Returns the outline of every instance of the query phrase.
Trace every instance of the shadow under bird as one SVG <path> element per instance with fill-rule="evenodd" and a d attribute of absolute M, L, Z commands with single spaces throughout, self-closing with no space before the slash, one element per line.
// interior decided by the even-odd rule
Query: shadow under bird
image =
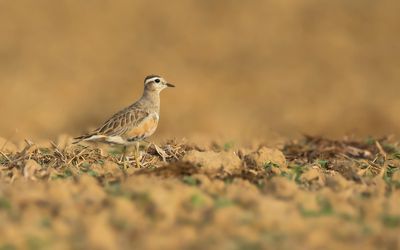
<path fill-rule="evenodd" d="M 144 89 L 142 97 L 136 102 L 115 114 L 98 128 L 92 132 L 75 138 L 74 144 L 84 141 L 89 142 L 98 142 L 122 145 L 126 147 L 135 143 L 136 144 L 150 136 L 154 133 L 158 125 L 160 108 L 160 92 L 167 87 L 176 87 L 158 75 L 150 75 L 144 78 Z"/>

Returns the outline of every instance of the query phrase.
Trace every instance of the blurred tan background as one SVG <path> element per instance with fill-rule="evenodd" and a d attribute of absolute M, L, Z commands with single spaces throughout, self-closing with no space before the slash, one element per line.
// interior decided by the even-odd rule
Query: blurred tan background
<path fill-rule="evenodd" d="M 128 105 L 141 95 L 144 75 L 153 73 L 161 75 L 178 86 L 162 92 L 162 106 L 160 126 L 154 138 L 174 137 L 179 138 L 199 134 L 237 138 L 273 138 L 281 136 L 292 137 L 304 133 L 338 136 L 346 134 L 369 135 L 397 134 L 400 129 L 400 1 L 341 0 L 333 1 L 308 0 L 250 1 L 227 0 L 155 1 L 123 1 L 19 0 L 15 1 L 0 1 L 0 136 L 13 139 L 32 138 L 55 138 L 60 134 L 78 135 L 96 126 L 121 108 Z"/>

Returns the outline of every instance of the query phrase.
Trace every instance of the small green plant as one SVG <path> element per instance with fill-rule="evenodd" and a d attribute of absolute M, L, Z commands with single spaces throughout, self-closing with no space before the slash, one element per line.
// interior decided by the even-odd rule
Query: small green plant
<path fill-rule="evenodd" d="M 0 164 L 7 164 L 8 163 L 8 159 L 4 156 L 0 154 Z"/>
<path fill-rule="evenodd" d="M 145 192 L 133 192 L 129 194 L 130 198 L 130 199 L 136 201 L 141 204 L 143 205 L 152 203 L 152 201 L 149 193 Z"/>
<path fill-rule="evenodd" d="M 44 218 L 40 221 L 40 226 L 42 226 L 44 228 L 51 228 L 52 224 L 52 222 L 50 218 L 46 217 Z"/>
<path fill-rule="evenodd" d="M 278 168 L 280 167 L 279 164 L 269 161 L 269 162 L 264 163 L 263 167 L 264 169 L 264 170 L 268 171 L 272 169 L 273 168 Z"/>
<path fill-rule="evenodd" d="M 39 148 L 38 151 L 40 154 L 47 155 L 53 155 L 53 151 L 49 148 Z"/>
<path fill-rule="evenodd" d="M 99 174 L 95 171 L 90 169 L 90 170 L 87 171 L 87 174 L 93 177 L 99 177 Z"/>
<path fill-rule="evenodd" d="M 86 169 L 91 167 L 91 163 L 85 161 L 85 163 L 84 161 L 81 165 L 81 167 L 86 168 Z"/>
<path fill-rule="evenodd" d="M 228 151 L 232 149 L 234 147 L 234 143 L 233 141 L 229 141 L 229 142 L 224 143 L 223 147 L 224 151 Z"/>
<path fill-rule="evenodd" d="M 97 164 L 104 165 L 105 161 L 102 159 L 98 159 L 96 162 Z"/>
<path fill-rule="evenodd" d="M 227 198 L 223 197 L 218 197 L 215 199 L 214 206 L 217 208 L 221 208 L 229 206 L 231 206 L 235 203 L 233 201 Z"/>
<path fill-rule="evenodd" d="M 384 173 L 383 178 L 388 185 L 390 185 L 394 184 L 392 180 L 392 175 L 393 177 L 394 172 L 398 171 L 397 167 L 396 167 L 389 165 L 388 166 L 385 172 Z"/>
<path fill-rule="evenodd" d="M 319 206 L 319 210 L 308 210 L 306 209 L 302 206 L 300 206 L 300 213 L 305 217 L 315 217 L 332 215 L 334 211 L 330 202 L 326 199 L 322 197 L 317 197 L 317 202 Z"/>
<path fill-rule="evenodd" d="M 233 183 L 234 178 L 225 178 L 224 181 L 225 185 L 229 185 Z"/>
<path fill-rule="evenodd" d="M 11 209 L 11 202 L 10 204 L 9 200 L 4 197 L 0 197 L 0 209 L 9 210 Z"/>
<path fill-rule="evenodd" d="M 69 169 L 65 169 L 64 174 L 64 176 L 69 177 L 73 176 L 73 172 Z"/>
<path fill-rule="evenodd" d="M 184 176 L 182 179 L 183 182 L 188 185 L 192 186 L 196 186 L 200 184 L 200 181 L 197 179 L 191 176 Z"/>
<path fill-rule="evenodd" d="M 292 175 L 296 183 L 300 183 L 300 179 L 301 175 L 305 172 L 305 166 L 299 165 L 297 165 L 297 164 L 290 167 L 292 169 L 291 172 L 292 170 Z"/>
<path fill-rule="evenodd" d="M 129 226 L 128 222 L 124 220 L 120 219 L 118 219 L 111 217 L 109 223 L 110 221 L 110 224 L 118 230 L 124 230 L 128 228 Z"/>
<path fill-rule="evenodd" d="M 260 250 L 264 249 L 264 248 L 260 242 L 254 242 L 247 239 L 241 238 L 237 238 L 239 239 L 235 239 L 234 242 L 235 248 L 233 249 L 253 250 Z"/>
<path fill-rule="evenodd" d="M 190 203 L 195 207 L 199 208 L 203 206 L 205 202 L 203 196 L 199 194 L 195 194 L 190 197 Z"/>
<path fill-rule="evenodd" d="M 47 242 L 44 240 L 35 236 L 29 236 L 26 240 L 26 242 L 28 249 L 33 250 L 38 250 L 43 249 L 48 246 L 48 242 Z"/>
<path fill-rule="evenodd" d="M 57 173 L 54 177 L 53 175 L 51 179 L 55 180 L 56 179 L 65 179 L 69 177 L 72 177 L 73 175 L 72 171 L 69 169 L 65 169 L 64 172 L 61 172 Z"/>
<path fill-rule="evenodd" d="M 385 152 L 388 152 L 386 153 L 392 154 L 398 152 L 398 148 L 394 145 L 388 143 L 384 143 L 382 146 Z"/>
<path fill-rule="evenodd" d="M 120 182 L 108 182 L 105 187 L 106 192 L 111 195 L 117 196 L 122 195 L 121 185 Z"/>
<path fill-rule="evenodd" d="M 329 164 L 329 160 L 317 160 L 317 164 L 321 166 L 322 168 L 326 169 L 327 168 Z"/>
<path fill-rule="evenodd" d="M 374 145 L 376 140 L 372 137 L 370 135 L 365 141 L 366 144 L 372 146 L 370 145 Z"/>
<path fill-rule="evenodd" d="M 381 216 L 382 223 L 383 223 L 385 227 L 391 228 L 395 228 L 400 227 L 400 215 L 394 216 L 396 215 L 386 215 L 388 214 Z"/>
<path fill-rule="evenodd" d="M 287 172 L 283 171 L 282 171 L 280 175 L 280 176 L 285 177 L 290 180 L 292 180 L 293 176 L 292 173 Z"/>
<path fill-rule="evenodd" d="M 393 158 L 398 159 L 400 159 L 400 152 L 398 151 L 396 151 L 396 152 L 392 154 Z"/>
<path fill-rule="evenodd" d="M 0 250 L 16 250 L 17 248 L 13 245 L 9 243 L 5 243 L 7 244 L 0 245 Z"/>

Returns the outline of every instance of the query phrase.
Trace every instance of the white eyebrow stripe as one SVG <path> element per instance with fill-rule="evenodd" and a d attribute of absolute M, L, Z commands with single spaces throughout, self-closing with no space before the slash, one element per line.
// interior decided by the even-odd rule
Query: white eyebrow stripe
<path fill-rule="evenodd" d="M 153 81 L 157 79 L 159 79 L 159 77 L 153 77 L 148 79 L 147 79 L 145 83 L 147 84 L 149 82 Z"/>

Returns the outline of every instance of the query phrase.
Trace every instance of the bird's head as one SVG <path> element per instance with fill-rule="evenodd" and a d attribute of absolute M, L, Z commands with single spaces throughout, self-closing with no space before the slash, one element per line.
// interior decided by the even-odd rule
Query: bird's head
<path fill-rule="evenodd" d="M 175 87 L 173 84 L 169 83 L 163 78 L 157 75 L 150 75 L 145 77 L 144 82 L 145 89 L 149 91 L 155 91 L 159 92 L 164 89 L 168 87 Z"/>

